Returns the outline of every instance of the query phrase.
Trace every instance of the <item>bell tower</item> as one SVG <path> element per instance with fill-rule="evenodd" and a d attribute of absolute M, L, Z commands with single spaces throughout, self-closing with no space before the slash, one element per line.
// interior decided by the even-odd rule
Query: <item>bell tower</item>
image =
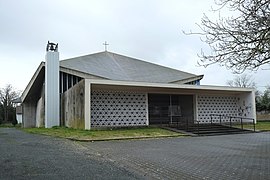
<path fill-rule="evenodd" d="M 50 128 L 54 126 L 59 126 L 60 124 L 60 105 L 59 84 L 59 59 L 58 44 L 53 43 L 48 41 L 48 43 L 46 49 L 46 53 L 45 60 L 46 58 L 45 67 L 45 128 Z"/>

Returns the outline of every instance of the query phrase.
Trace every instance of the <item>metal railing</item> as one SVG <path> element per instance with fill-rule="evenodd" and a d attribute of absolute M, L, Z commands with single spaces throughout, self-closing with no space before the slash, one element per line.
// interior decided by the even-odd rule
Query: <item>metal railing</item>
<path fill-rule="evenodd" d="M 252 122 L 254 132 L 256 131 L 255 120 L 254 118 L 243 117 L 237 116 L 232 116 L 220 114 L 210 114 L 210 125 L 211 123 L 213 129 L 214 125 L 230 126 L 229 127 L 234 129 L 237 122 L 237 128 L 242 130 L 243 132 L 244 130 L 244 124 L 248 122 Z M 182 129 L 188 131 L 193 131 L 200 135 L 202 130 L 200 129 L 202 124 L 205 124 L 197 120 L 195 120 L 193 116 L 180 116 L 167 121 L 168 122 L 168 126 L 172 127 L 176 127 L 178 129 Z"/>
<path fill-rule="evenodd" d="M 194 116 L 180 116 L 176 117 L 176 116 L 172 119 L 174 120 L 169 120 L 168 123 L 169 126 L 174 125 L 176 125 L 177 128 L 182 128 L 188 130 L 190 125 L 191 125 L 191 120 L 192 122 L 194 118 L 192 117 Z M 192 124 L 193 126 L 193 123 Z"/>
<path fill-rule="evenodd" d="M 195 121 L 197 124 L 197 134 L 199 137 L 200 133 L 200 121 Z"/>
<path fill-rule="evenodd" d="M 223 121 L 222 122 L 222 118 L 227 118 L 229 119 L 230 127 L 232 127 L 232 120 L 235 119 L 240 119 L 240 121 L 241 129 L 244 130 L 243 121 L 244 120 L 251 120 L 253 125 L 253 129 L 254 133 L 256 130 L 255 123 L 255 119 L 253 118 L 244 117 L 236 116 L 232 116 L 220 114 L 210 114 L 210 122 L 212 126 L 213 122 L 213 117 L 219 117 L 219 124 L 221 125 Z"/>

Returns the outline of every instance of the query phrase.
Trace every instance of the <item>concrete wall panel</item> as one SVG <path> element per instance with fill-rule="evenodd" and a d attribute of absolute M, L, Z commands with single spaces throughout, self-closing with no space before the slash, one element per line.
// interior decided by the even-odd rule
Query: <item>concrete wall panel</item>
<path fill-rule="evenodd" d="M 239 116 L 247 118 L 250 118 L 255 119 L 255 124 L 256 122 L 256 111 L 255 96 L 255 92 L 251 92 L 253 93 L 244 93 L 241 95 L 240 95 L 238 99 L 239 99 L 238 103 L 239 111 L 238 109 Z M 249 122 L 251 122 L 251 120 L 245 119 L 244 120 L 244 121 Z"/>
<path fill-rule="evenodd" d="M 46 54 L 46 62 L 45 67 L 46 65 L 45 72 L 45 126 L 46 128 L 50 128 L 54 126 L 59 126 L 60 124 L 59 117 L 60 119 L 60 108 L 59 103 L 60 99 L 59 94 L 59 54 L 58 52 L 54 52 L 48 51 Z"/>
<path fill-rule="evenodd" d="M 201 123 L 210 123 L 211 119 L 210 114 L 214 114 L 232 116 L 238 116 L 238 101 L 236 96 L 216 95 L 198 95 L 197 98 L 197 113 L 198 121 Z M 212 118 L 212 122 L 214 123 L 218 123 L 219 121 L 219 117 L 217 116 L 213 116 Z M 235 121 L 237 120 L 232 120 Z"/>
<path fill-rule="evenodd" d="M 34 102 L 24 102 L 23 105 L 23 127 L 27 128 L 31 127 L 35 127 L 36 125 L 36 103 Z"/>
<path fill-rule="evenodd" d="M 42 97 L 38 100 L 37 104 L 36 113 L 36 127 L 44 127 L 45 125 L 45 106 L 44 97 Z"/>
<path fill-rule="evenodd" d="M 62 106 L 61 111 L 61 125 L 68 127 L 74 128 L 83 129 L 85 128 L 84 113 L 84 99 L 85 95 L 84 88 L 85 84 L 84 83 L 84 79 L 61 95 L 61 105 Z"/>
<path fill-rule="evenodd" d="M 91 96 L 91 127 L 112 127 L 135 126 L 146 126 L 148 122 L 148 114 L 147 106 L 146 101 L 147 103 L 147 97 L 146 93 L 142 93 L 118 91 L 92 91 Z"/>

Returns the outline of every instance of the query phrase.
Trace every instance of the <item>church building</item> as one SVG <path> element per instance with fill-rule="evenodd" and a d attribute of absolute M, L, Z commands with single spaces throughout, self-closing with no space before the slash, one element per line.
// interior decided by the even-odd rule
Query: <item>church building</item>
<path fill-rule="evenodd" d="M 221 120 L 219 115 L 224 115 L 223 121 L 229 121 L 225 117 L 236 117 L 230 121 L 237 121 L 237 117 L 242 117 L 251 118 L 256 120 L 255 99 L 254 89 L 219 86 L 207 86 L 199 84 L 204 75 L 197 75 L 166 67 L 130 57 L 107 51 L 92 54 L 59 61 L 59 54 L 57 45 L 52 43 L 48 43 L 46 55 L 46 62 L 41 62 L 26 88 L 21 96 L 22 106 L 22 127 L 44 127 L 49 128 L 55 126 L 63 126 L 84 129 L 138 126 L 146 126 L 159 124 L 182 123 L 189 123 L 190 124 L 199 123 L 203 124 L 217 122 Z"/>

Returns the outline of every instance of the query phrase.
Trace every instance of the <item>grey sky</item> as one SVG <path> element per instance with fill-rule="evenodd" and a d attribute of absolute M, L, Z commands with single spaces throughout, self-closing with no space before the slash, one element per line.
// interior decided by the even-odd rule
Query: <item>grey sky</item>
<path fill-rule="evenodd" d="M 197 67 L 198 54 L 202 48 L 207 50 L 207 46 L 201 42 L 198 36 L 187 36 L 182 33 L 182 30 L 199 30 L 195 23 L 199 23 L 203 13 L 210 14 L 209 10 L 214 3 L 213 0 L 141 0 L 79 0 L 73 1 L 69 0 L 26 0 L 22 1 L 14 0 L 0 0 L 0 88 L 8 83 L 12 84 L 15 88 L 22 90 L 26 87 L 36 69 L 42 60 L 44 62 L 46 44 L 48 40 L 59 43 L 60 59 L 69 58 L 97 52 L 104 51 L 103 41 L 109 42 L 108 50 L 117 53 L 141 59 L 199 75 L 204 74 L 205 76 L 201 84 L 221 85 L 225 85 L 226 81 L 233 78 L 232 73 L 225 68 L 217 65 L 206 68 L 201 67 Z M 259 87 L 269 84 L 269 80 L 270 70 L 260 70 L 256 73 L 251 73 Z M 214 17 L 215 13 L 210 15 Z"/>

